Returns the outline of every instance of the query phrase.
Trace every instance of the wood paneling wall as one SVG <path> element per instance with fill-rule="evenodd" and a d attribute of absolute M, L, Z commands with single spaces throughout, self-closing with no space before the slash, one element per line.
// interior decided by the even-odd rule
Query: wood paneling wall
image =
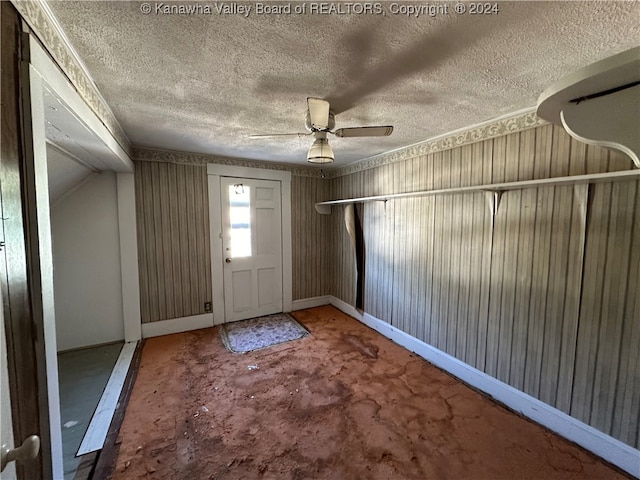
<path fill-rule="evenodd" d="M 207 175 L 205 165 L 183 165 L 159 162 L 136 162 L 136 198 L 142 322 L 150 322 L 196 315 L 204 313 L 204 302 L 217 300 L 212 297 Z M 328 197 L 329 182 L 321 178 L 292 176 L 293 300 L 329 294 L 327 263 L 329 264 L 327 240 L 331 218 L 316 214 L 314 204 Z"/>
<path fill-rule="evenodd" d="M 311 177 L 293 176 L 291 190 L 292 200 L 292 232 L 293 300 L 309 298 L 326 295 L 329 291 L 328 272 L 327 266 L 330 262 L 328 241 L 331 217 L 317 214 L 314 203 L 328 199 L 330 183 L 323 178 Z"/>
<path fill-rule="evenodd" d="M 639 448 L 640 374 L 640 182 L 622 182 L 585 186 L 551 187 L 505 192 L 497 216 L 493 218 L 483 193 L 393 200 L 364 204 L 363 224 L 366 253 L 365 311 L 487 373 L 559 409 L 632 446 Z M 633 168 L 630 160 L 621 154 L 575 141 L 557 126 L 545 126 L 332 179 L 331 198 L 343 198 L 628 169 Z M 333 295 L 353 305 L 355 263 L 341 208 L 335 206 L 331 224 L 333 259 L 330 283 Z"/>
<path fill-rule="evenodd" d="M 189 316 L 204 313 L 204 303 L 212 300 L 210 245 L 208 202 L 206 167 L 154 162 L 137 162 L 135 176 L 141 304 L 142 323 Z"/>

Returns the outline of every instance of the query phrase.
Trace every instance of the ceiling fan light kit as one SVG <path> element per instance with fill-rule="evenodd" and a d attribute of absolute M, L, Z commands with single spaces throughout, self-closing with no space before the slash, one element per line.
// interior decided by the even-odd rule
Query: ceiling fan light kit
<path fill-rule="evenodd" d="M 307 159 L 309 163 L 323 164 L 330 163 L 334 161 L 334 154 L 331 147 L 328 142 L 328 138 L 324 138 L 316 138 L 309 150 L 307 155 Z"/>
<path fill-rule="evenodd" d="M 328 101 L 317 98 L 307 97 L 307 109 L 305 121 L 305 126 L 309 133 L 292 133 L 276 134 L 250 135 L 250 138 L 266 138 L 286 136 L 298 137 L 314 135 L 315 139 L 308 152 L 307 157 L 308 162 L 318 164 L 325 164 L 334 162 L 334 154 L 332 149 L 328 142 L 327 132 L 341 138 L 358 137 L 389 136 L 393 131 L 393 126 L 375 126 L 343 128 L 333 131 L 335 124 L 335 116 Z"/>

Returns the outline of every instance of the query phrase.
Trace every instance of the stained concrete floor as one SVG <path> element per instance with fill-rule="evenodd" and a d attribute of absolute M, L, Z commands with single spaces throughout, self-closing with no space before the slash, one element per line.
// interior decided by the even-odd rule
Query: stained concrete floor
<path fill-rule="evenodd" d="M 293 313 L 312 332 L 308 338 L 242 355 L 227 352 L 215 328 L 150 339 L 144 346 L 140 368 L 120 433 L 121 444 L 113 478 L 234 479 L 502 479 L 619 479 L 627 477 L 587 452 L 539 426 L 515 414 L 332 307 L 321 307 Z"/>

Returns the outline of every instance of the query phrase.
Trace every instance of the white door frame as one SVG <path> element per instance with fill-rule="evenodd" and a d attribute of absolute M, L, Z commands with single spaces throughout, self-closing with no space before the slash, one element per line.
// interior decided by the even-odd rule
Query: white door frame
<path fill-rule="evenodd" d="M 30 85 L 24 86 L 30 90 L 32 132 L 38 233 L 43 312 L 44 360 L 46 371 L 46 385 L 40 385 L 40 393 L 48 398 L 50 437 L 50 444 L 42 447 L 50 449 L 53 479 L 63 478 L 62 441 L 61 437 L 57 361 L 56 334 L 53 287 L 53 269 L 46 145 L 47 141 L 45 95 L 53 95 L 64 102 L 75 122 L 87 130 L 103 149 L 107 167 L 117 172 L 119 230 L 123 269 L 122 270 L 123 316 L 126 341 L 138 340 L 141 336 L 137 266 L 137 246 L 135 216 L 135 196 L 133 178 L 134 166 L 127 154 L 96 115 L 84 101 L 33 36 L 29 34 L 29 75 Z"/>
<path fill-rule="evenodd" d="M 292 250 L 291 227 L 291 172 L 287 171 L 237 166 L 222 165 L 209 163 L 207 166 L 210 230 L 211 266 L 213 297 L 214 326 L 225 323 L 224 282 L 222 265 L 224 260 L 223 255 L 220 183 L 220 177 L 232 177 L 281 181 L 282 235 L 282 274 L 283 312 L 290 312 L 292 308 Z"/>

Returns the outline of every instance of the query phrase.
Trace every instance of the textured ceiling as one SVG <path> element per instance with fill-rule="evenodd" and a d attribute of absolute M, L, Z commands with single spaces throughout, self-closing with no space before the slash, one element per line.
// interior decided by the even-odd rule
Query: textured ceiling
<path fill-rule="evenodd" d="M 367 139 L 330 137 L 337 166 L 399 148 L 534 105 L 540 93 L 555 81 L 581 67 L 640 44 L 640 2 L 550 2 L 534 1 L 498 2 L 499 13 L 488 15 L 455 14 L 453 2 L 430 5 L 448 6 L 448 14 L 412 16 L 396 14 L 391 2 L 379 2 L 381 14 L 349 14 L 347 4 L 331 3 L 334 13 L 309 13 L 314 2 L 306 2 L 307 14 L 258 14 L 255 2 L 150 2 L 151 14 L 142 14 L 143 2 L 65 1 L 48 4 L 134 145 L 138 146 L 300 164 L 305 164 L 311 138 L 249 139 L 248 134 L 261 133 L 303 132 L 307 96 L 329 99 L 336 113 L 336 128 L 365 125 L 392 124 L 396 129 L 390 137 Z M 160 11 L 170 5 L 198 6 L 200 13 L 191 15 L 167 14 Z M 252 6 L 249 15 L 217 13 L 218 7 Z M 270 6 L 284 6 L 289 2 L 262 2 Z M 401 7 L 424 4 L 397 2 Z"/>

